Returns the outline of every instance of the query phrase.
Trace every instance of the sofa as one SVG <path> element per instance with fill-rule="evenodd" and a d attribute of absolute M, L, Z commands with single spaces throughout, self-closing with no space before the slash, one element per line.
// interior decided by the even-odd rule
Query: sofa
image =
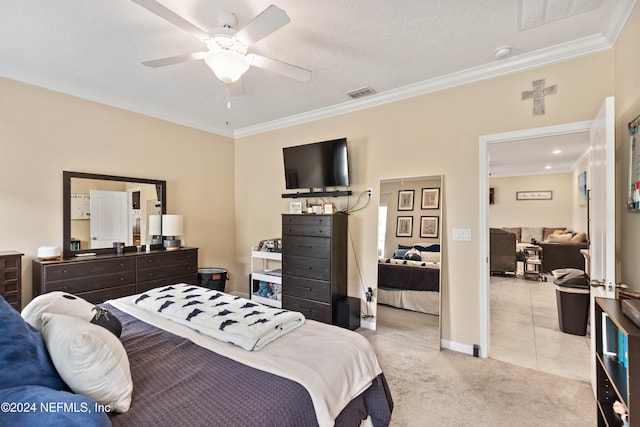
<path fill-rule="evenodd" d="M 502 274 L 511 273 L 515 274 L 517 269 L 516 248 L 516 234 L 497 228 L 490 228 L 490 274 Z"/>
<path fill-rule="evenodd" d="M 511 258 L 514 263 L 523 259 L 522 248 L 528 245 L 536 244 L 542 248 L 541 273 L 549 273 L 556 269 L 571 268 L 585 270 L 585 259 L 580 251 L 588 248 L 586 233 L 574 233 L 563 227 L 505 227 L 500 229 L 490 228 L 490 257 L 491 272 L 499 272 L 512 271 L 505 268 L 511 268 Z M 515 238 L 513 253 L 507 254 L 507 250 L 511 247 L 511 243 L 506 243 L 506 234 L 512 234 Z"/>
<path fill-rule="evenodd" d="M 542 273 L 548 273 L 556 269 L 573 268 L 585 271 L 585 260 L 584 256 L 580 251 L 588 248 L 587 242 L 570 242 L 566 243 L 560 242 L 540 242 L 539 245 L 542 249 L 541 270 Z"/>

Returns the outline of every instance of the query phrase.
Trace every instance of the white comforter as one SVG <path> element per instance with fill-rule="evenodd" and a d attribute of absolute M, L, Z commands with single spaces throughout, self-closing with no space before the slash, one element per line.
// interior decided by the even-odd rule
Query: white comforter
<path fill-rule="evenodd" d="M 135 305 L 132 297 L 124 297 L 116 300 L 108 301 L 113 306 L 145 322 L 188 339 L 196 344 L 249 366 L 281 376 L 297 382 L 305 387 L 312 399 L 319 426 L 333 426 L 340 411 L 354 398 L 361 394 L 382 371 L 371 345 L 363 336 L 352 331 L 307 319 L 305 324 L 274 341 L 258 352 L 249 352 L 235 345 L 211 338 L 196 331 L 146 311 Z"/>
<path fill-rule="evenodd" d="M 246 299 L 210 289 L 192 285 L 181 283 L 152 289 L 135 298 L 134 302 L 145 310 L 156 313 L 219 340 L 229 342 L 250 351 L 258 350 L 285 334 L 301 326 L 305 320 L 304 316 L 300 313 L 262 305 Z"/>

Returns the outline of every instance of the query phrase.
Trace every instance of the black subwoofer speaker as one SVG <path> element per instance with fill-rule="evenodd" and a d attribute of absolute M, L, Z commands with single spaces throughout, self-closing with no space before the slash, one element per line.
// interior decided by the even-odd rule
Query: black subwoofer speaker
<path fill-rule="evenodd" d="M 357 329 L 360 325 L 360 299 L 353 297 L 347 297 L 338 301 L 336 305 L 336 315 L 335 317 L 337 326 L 353 330 Z"/>

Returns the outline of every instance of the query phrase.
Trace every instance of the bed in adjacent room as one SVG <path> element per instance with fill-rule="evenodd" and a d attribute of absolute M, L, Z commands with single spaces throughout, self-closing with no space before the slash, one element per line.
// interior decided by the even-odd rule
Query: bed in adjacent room
<path fill-rule="evenodd" d="M 401 247 L 396 250 L 392 258 L 378 258 L 378 303 L 429 314 L 439 315 L 440 307 L 440 244 L 418 245 Z"/>
<path fill-rule="evenodd" d="M 110 346 L 122 347 L 127 357 L 117 356 L 117 363 L 109 360 L 89 363 L 89 371 L 113 365 L 104 377 L 115 375 L 118 381 L 108 384 L 109 401 L 100 402 L 101 396 L 89 395 L 97 402 L 122 409 L 108 413 L 108 420 L 115 426 L 278 426 L 389 426 L 393 403 L 386 381 L 371 345 L 362 335 L 349 330 L 305 319 L 296 327 L 288 327 L 280 320 L 284 314 L 293 322 L 300 321 L 291 312 L 255 304 L 251 301 L 213 290 L 190 285 L 177 284 L 106 302 L 101 307 L 121 324 L 119 339 L 102 327 L 93 325 L 101 330 L 84 336 L 93 341 L 103 333 Z M 26 317 L 41 331 L 47 346 L 58 347 L 63 340 L 52 341 L 51 328 L 57 320 L 67 320 L 71 316 L 48 313 L 54 305 L 49 304 Z M 254 325 L 269 324 L 274 319 L 279 322 L 275 332 L 252 334 Z M 69 361 L 52 348 L 51 358 L 61 375 Z M 104 357 L 106 346 L 96 346 L 101 349 L 88 357 Z M 192 329 L 180 313 L 188 313 L 189 321 L 200 319 Z M 72 336 L 73 322 L 59 326 Z M 207 317 L 222 317 L 226 320 L 209 322 Z M 242 316 L 253 320 L 245 325 L 240 325 Z M 84 425 L 105 425 L 102 421 L 92 424 L 83 419 Z M 213 338 L 222 329 L 231 333 Z M 74 319 L 75 323 L 85 329 L 84 322 Z M 220 310 L 212 315 L 214 308 Z"/>

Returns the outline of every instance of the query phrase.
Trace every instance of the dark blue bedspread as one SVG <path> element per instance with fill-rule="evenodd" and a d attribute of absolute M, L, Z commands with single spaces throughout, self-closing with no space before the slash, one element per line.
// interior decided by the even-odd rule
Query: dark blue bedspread
<path fill-rule="evenodd" d="M 185 425 L 193 426 L 250 427 L 301 427 L 318 425 L 311 398 L 305 388 L 296 382 L 245 365 L 194 344 L 188 340 L 157 328 L 109 306 L 110 310 L 120 319 L 123 327 L 121 339 L 128 353 L 134 387 L 131 408 L 126 414 L 110 414 L 113 426 L 151 426 L 155 427 Z M 376 427 L 389 425 L 393 404 L 386 380 L 381 373 L 370 387 L 344 409 L 336 420 L 336 426 L 355 427 L 370 414 Z"/>

